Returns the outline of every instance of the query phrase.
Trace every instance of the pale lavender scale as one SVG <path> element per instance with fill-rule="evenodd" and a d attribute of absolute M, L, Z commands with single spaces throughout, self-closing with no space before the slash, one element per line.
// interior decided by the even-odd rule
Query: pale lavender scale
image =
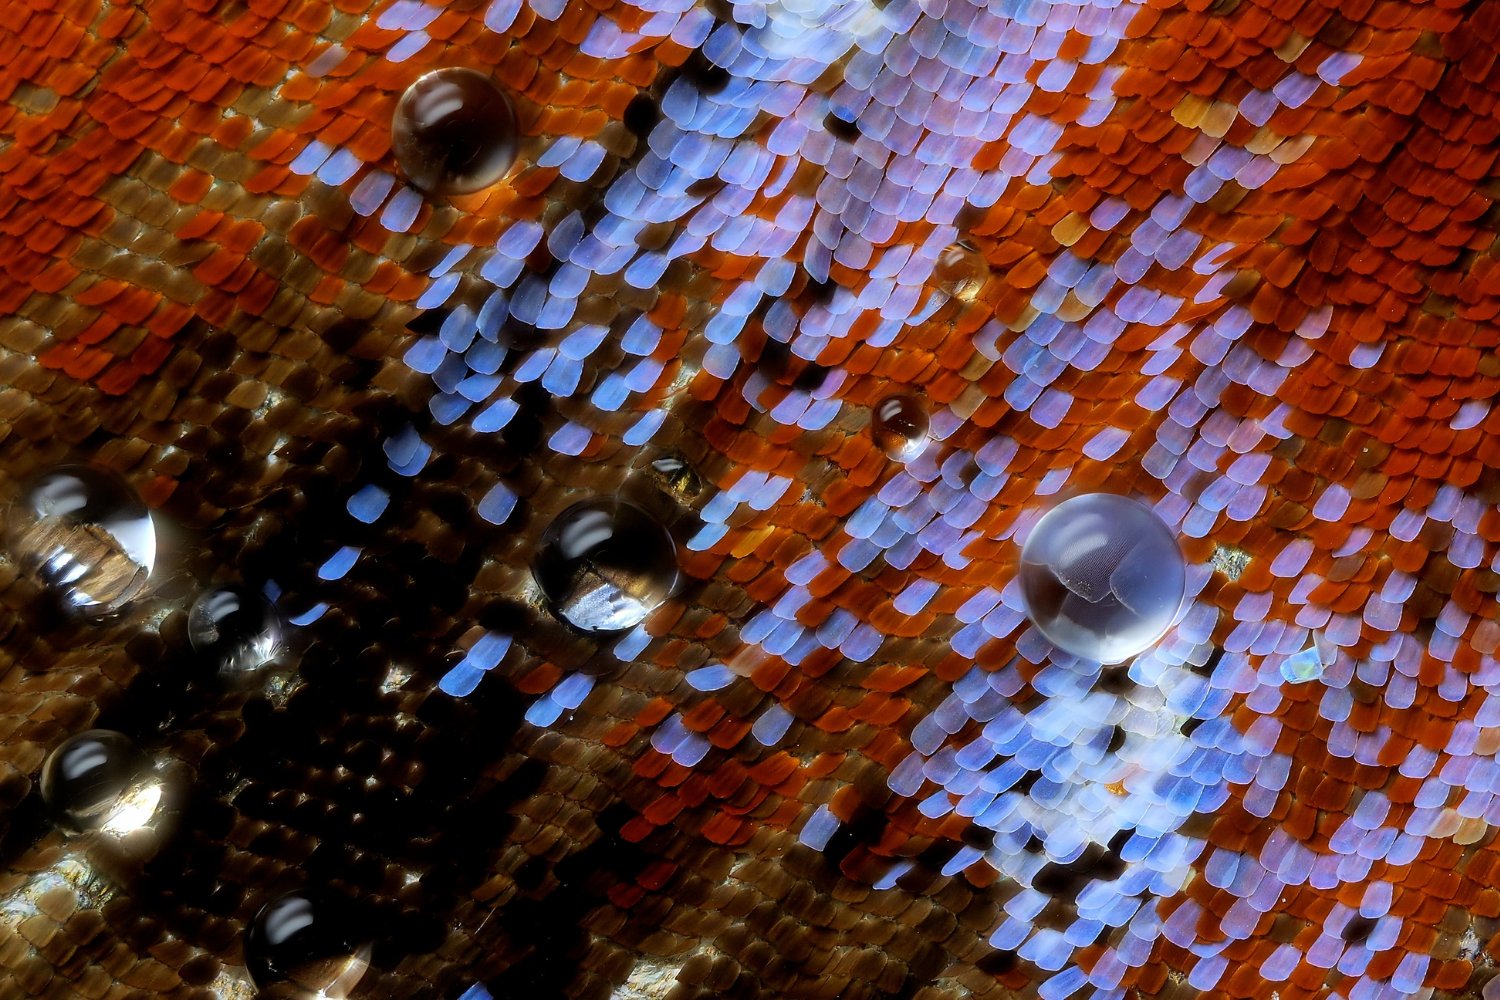
<path fill-rule="evenodd" d="M 419 53 L 432 39 L 425 31 L 416 31 L 408 34 L 388 49 L 385 56 L 386 60 L 392 63 L 401 63 Z"/>
<path fill-rule="evenodd" d="M 1224 180 L 1218 177 L 1205 167 L 1201 166 L 1189 173 L 1184 183 L 1184 192 L 1186 196 L 1196 203 L 1203 204 L 1210 200 L 1223 186 Z"/>
<path fill-rule="evenodd" d="M 457 392 L 466 399 L 472 402 L 481 402 L 488 398 L 500 385 L 503 381 L 499 377 L 491 375 L 474 374 L 464 379 L 455 387 Z"/>
<path fill-rule="evenodd" d="M 497 287 L 489 294 L 479 313 L 480 334 L 490 341 L 496 340 L 500 329 L 509 315 L 509 299 L 502 289 L 515 283 L 521 272 L 522 262 L 497 253 L 486 258 L 480 268 L 480 276 Z"/>
<path fill-rule="evenodd" d="M 1097 311 L 1082 328 L 1072 323 L 1062 326 L 1050 349 L 1051 353 L 1061 360 L 1072 363 L 1073 367 L 1079 367 L 1079 357 L 1095 356 L 1095 352 L 1101 349 L 1107 354 L 1110 347 L 1124 330 L 1125 325 L 1112 310 Z"/>
<path fill-rule="evenodd" d="M 771 705 L 763 711 L 750 727 L 750 734 L 763 747 L 774 747 L 792 726 L 792 715 L 779 705 Z"/>
<path fill-rule="evenodd" d="M 380 208 L 395 183 L 393 176 L 375 169 L 365 176 L 350 195 L 350 207 L 359 215 L 368 217 Z"/>
<path fill-rule="evenodd" d="M 588 32 L 579 44 L 579 50 L 584 54 L 595 58 L 615 60 L 627 57 L 635 45 L 642 40 L 642 36 L 635 32 L 624 31 L 614 22 L 606 18 L 598 18 L 591 26 Z"/>
<path fill-rule="evenodd" d="M 802 637 L 804 631 L 800 625 L 794 621 L 778 620 L 778 624 L 762 644 L 764 650 L 772 655 L 784 658 Z"/>
<path fill-rule="evenodd" d="M 1321 84 L 1318 78 L 1295 72 L 1287 74 L 1273 86 L 1272 93 L 1286 107 L 1296 109 L 1308 100 Z"/>
<path fill-rule="evenodd" d="M 956 549 L 963 536 L 963 531 L 941 520 L 934 520 L 916 536 L 922 548 L 936 555 L 943 556 Z"/>
<path fill-rule="evenodd" d="M 571 397 L 577 390 L 583 374 L 583 366 L 582 362 L 557 355 L 549 365 L 541 380 L 541 384 L 546 391 L 557 398 Z"/>
<path fill-rule="evenodd" d="M 429 375 L 437 371 L 447 356 L 447 349 L 437 336 L 426 336 L 417 340 L 403 355 L 403 362 L 410 368 L 420 373 Z"/>
<path fill-rule="evenodd" d="M 1260 188 L 1274 176 L 1280 167 L 1271 157 L 1255 156 L 1237 171 L 1233 179 L 1239 184 L 1249 190 L 1254 190 Z"/>
<path fill-rule="evenodd" d="M 1352 69 L 1358 66 L 1362 61 L 1362 56 L 1358 53 L 1342 51 L 1336 51 L 1325 58 L 1316 71 L 1319 78 L 1324 82 L 1334 86 L 1340 85 L 1344 76 Z"/>
<path fill-rule="evenodd" d="M 1436 627 L 1440 633 L 1454 639 L 1462 638 L 1465 633 L 1472 618 L 1472 614 L 1451 600 L 1446 602 L 1436 621 Z"/>
<path fill-rule="evenodd" d="M 1183 268 L 1197 251 L 1202 242 L 1202 238 L 1190 230 L 1183 229 L 1170 234 L 1156 250 L 1155 259 L 1165 269 L 1175 271 Z M 1170 316 L 1164 316 L 1156 322 L 1164 322 Z M 1181 299 L 1173 299 L 1180 305 Z M 1165 296 L 1168 300 L 1174 297 Z"/>
<path fill-rule="evenodd" d="M 1069 394 L 1055 389 L 1047 388 L 1030 408 L 1030 414 L 1033 421 L 1040 426 L 1050 428 L 1059 426 L 1070 410 L 1073 400 Z"/>
<path fill-rule="evenodd" d="M 516 382 L 523 384 L 538 381 L 546 371 L 555 355 L 555 350 L 549 348 L 532 352 L 526 355 L 520 365 L 513 371 L 512 376 Z"/>
<path fill-rule="evenodd" d="M 548 447 L 559 454 L 570 456 L 580 455 L 592 439 L 592 432 L 586 427 L 568 421 L 549 438 Z"/>
<path fill-rule="evenodd" d="M 967 495 L 958 501 L 950 511 L 944 513 L 944 520 L 955 528 L 967 529 L 976 524 L 989 508 L 986 502 L 975 496 Z"/>

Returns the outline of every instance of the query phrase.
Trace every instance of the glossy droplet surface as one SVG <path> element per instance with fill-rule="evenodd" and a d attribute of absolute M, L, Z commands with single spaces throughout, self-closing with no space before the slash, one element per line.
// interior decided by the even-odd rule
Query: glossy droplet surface
<path fill-rule="evenodd" d="M 700 478 L 685 458 L 677 455 L 667 455 L 653 460 L 651 466 L 652 474 L 667 491 L 683 499 L 691 499 L 701 492 L 702 486 Z"/>
<path fill-rule="evenodd" d="M 70 833 L 79 834 L 100 830 L 113 833 L 127 833 L 148 823 L 161 800 L 162 784 L 153 776 L 149 763 L 130 738 L 116 731 L 97 729 L 75 735 L 58 746 L 46 760 L 41 775 L 40 792 L 56 826 Z"/>
<path fill-rule="evenodd" d="M 939 257 L 935 269 L 935 275 L 939 283 L 954 297 L 967 301 L 973 300 L 990 275 L 990 267 L 984 256 L 972 245 L 964 241 L 958 241 L 948 246 Z"/>
<path fill-rule="evenodd" d="M 877 445 L 892 459 L 907 460 L 919 454 L 927 442 L 930 422 L 926 409 L 917 397 L 907 394 L 896 394 L 883 399 L 871 410 L 871 431 Z"/>
<path fill-rule="evenodd" d="M 111 612 L 139 595 L 144 589 L 156 559 L 156 532 L 150 513 L 133 488 L 115 473 L 83 464 L 59 467 L 39 477 L 13 508 L 9 533 L 11 552 L 25 570 L 53 591 L 66 606 Z"/>
<path fill-rule="evenodd" d="M 196 599 L 189 613 L 188 636 L 193 649 L 215 670 L 232 676 L 253 673 L 277 655 L 284 636 L 284 625 L 272 604 L 258 590 L 242 585 L 209 588 Z"/>
<path fill-rule="evenodd" d="M 676 546 L 667 530 L 641 508 L 621 500 L 602 498 L 581 502 L 560 513 L 544 532 L 532 572 L 554 615 L 584 632 L 614 632 L 634 627 L 669 598 L 679 581 Z"/>
<path fill-rule="evenodd" d="M 1129 498 L 1097 492 L 1072 498 L 1047 513 L 1033 528 L 1021 553 L 1020 582 L 1029 618 L 1054 645 L 1077 656 L 1106 663 L 1120 662 L 1145 650 L 1161 638 L 1173 622 L 1185 594 L 1186 565 L 1174 535 L 1147 506 Z"/>
<path fill-rule="evenodd" d="M 319 997 L 334 1000 L 350 996 L 368 969 L 371 945 L 357 927 L 358 919 L 353 907 L 340 897 L 301 889 L 272 899 L 259 911 L 247 929 L 244 946 L 244 962 L 261 996 L 284 1000 L 312 1000 Z"/>
<path fill-rule="evenodd" d="M 519 137 L 515 112 L 507 96 L 486 76 L 472 69 L 448 68 L 427 73 L 406 89 L 397 105 L 392 124 L 393 149 L 402 171 L 412 184 L 430 194 L 467 194 L 489 186 L 501 180 L 516 159 Z"/>

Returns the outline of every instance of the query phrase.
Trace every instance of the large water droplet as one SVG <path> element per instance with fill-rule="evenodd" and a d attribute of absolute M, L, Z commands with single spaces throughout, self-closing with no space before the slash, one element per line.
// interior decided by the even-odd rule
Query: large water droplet
<path fill-rule="evenodd" d="M 244 962 L 261 996 L 281 1000 L 338 1000 L 349 996 L 368 970 L 372 944 L 359 932 L 357 915 L 344 899 L 301 889 L 273 899 L 260 910 L 247 929 L 244 947 Z"/>
<path fill-rule="evenodd" d="M 532 571 L 554 614 L 584 632 L 612 632 L 632 628 L 668 599 L 678 582 L 676 546 L 667 530 L 642 509 L 626 501 L 602 497 L 574 505 L 560 514 L 544 532 Z"/>
<path fill-rule="evenodd" d="M 920 400 L 910 394 L 896 394 L 882 399 L 873 409 L 871 415 L 871 432 L 877 445 L 892 459 L 903 461 L 913 458 L 922 451 L 927 441 L 930 424 L 928 415 Z"/>
<path fill-rule="evenodd" d="M 240 584 L 210 588 L 199 596 L 189 612 L 188 635 L 193 649 L 217 671 L 231 677 L 251 674 L 277 656 L 284 634 L 283 623 L 270 601 L 253 588 Z"/>
<path fill-rule="evenodd" d="M 991 271 L 987 260 L 974 246 L 961 240 L 948 246 L 939 257 L 935 269 L 935 275 L 939 283 L 954 297 L 966 301 L 972 301 L 990 276 Z"/>
<path fill-rule="evenodd" d="M 20 564 L 54 592 L 66 606 L 101 612 L 112 611 L 141 594 L 154 565 L 156 554 L 156 533 L 150 513 L 131 486 L 115 473 L 85 465 L 67 465 L 41 475 L 14 507 L 9 532 L 11 550 Z"/>
<path fill-rule="evenodd" d="M 1036 523 L 1021 552 L 1020 583 L 1030 619 L 1053 644 L 1074 655 L 1108 664 L 1139 654 L 1160 639 L 1171 625 L 1184 598 L 1186 582 L 1185 562 L 1172 531 L 1145 505 L 1123 496 L 1098 493 L 1075 497 L 1054 508 Z"/>
<path fill-rule="evenodd" d="M 400 168 L 413 185 L 430 194 L 466 194 L 488 187 L 503 178 L 516 158 L 518 143 L 517 119 L 510 101 L 488 77 L 472 69 L 448 68 L 426 73 L 407 88 L 397 105 L 392 124 L 393 145 Z"/>
<path fill-rule="evenodd" d="M 163 785 L 133 741 L 124 734 L 110 730 L 96 729 L 75 735 L 58 746 L 45 761 L 40 780 L 41 795 L 56 825 L 68 833 L 79 834 L 95 831 L 125 835 L 148 824 L 162 803 Z"/>

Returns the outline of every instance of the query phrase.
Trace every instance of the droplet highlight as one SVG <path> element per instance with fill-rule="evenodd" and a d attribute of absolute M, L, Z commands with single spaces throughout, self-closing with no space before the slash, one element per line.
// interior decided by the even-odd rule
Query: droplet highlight
<path fill-rule="evenodd" d="M 1048 512 L 1033 528 L 1021 552 L 1020 583 L 1029 618 L 1050 642 L 1068 653 L 1104 663 L 1117 663 L 1140 653 L 1158 641 L 1170 627 L 1182 603 L 1186 587 L 1186 564 L 1174 535 L 1146 505 L 1119 495 L 1096 493 L 1074 497 Z"/>
<path fill-rule="evenodd" d="M 988 262 L 979 250 L 966 241 L 961 240 L 949 245 L 940 255 L 935 266 L 935 275 L 940 285 L 953 297 L 967 302 L 974 299 L 990 276 L 991 271 Z"/>
<path fill-rule="evenodd" d="M 253 588 L 241 584 L 210 588 L 196 599 L 189 612 L 188 635 L 191 646 L 213 671 L 227 677 L 243 677 L 254 673 L 272 661 L 280 651 L 285 632 L 283 621 L 269 600 Z"/>
<path fill-rule="evenodd" d="M 352 906 L 340 897 L 300 889 L 272 899 L 259 911 L 247 929 L 244 946 L 244 963 L 262 997 L 285 1000 L 341 1000 L 350 996 L 368 971 L 372 945 L 360 932 Z"/>
<path fill-rule="evenodd" d="M 149 761 L 127 735 L 111 730 L 97 729 L 81 733 L 66 740 L 51 753 L 44 764 L 40 781 L 41 796 L 56 826 L 69 834 L 78 835 L 97 831 L 123 835 L 148 826 L 162 804 L 164 785 L 151 769 Z"/>
<path fill-rule="evenodd" d="M 39 477 L 13 508 L 9 533 L 11 552 L 25 570 L 53 592 L 65 606 L 103 613 L 114 611 L 143 593 L 156 559 L 156 531 L 150 513 L 133 488 L 115 473 L 87 465 L 61 466 Z"/>
<path fill-rule="evenodd" d="M 888 457 L 901 461 L 909 460 L 921 452 L 928 440 L 930 421 L 927 411 L 920 400 L 910 394 L 896 394 L 883 399 L 871 410 L 871 433 L 876 443 Z"/>
<path fill-rule="evenodd" d="M 427 73 L 408 87 L 397 104 L 392 125 L 392 143 L 401 170 L 411 183 L 428 194 L 444 195 L 469 194 L 501 181 L 516 159 L 519 141 L 516 115 L 509 99 L 488 77 L 472 69 L 448 68 Z"/>
<path fill-rule="evenodd" d="M 679 582 L 676 546 L 668 530 L 635 504 L 611 498 L 598 498 L 574 505 L 557 516 L 544 533 L 532 570 L 554 616 L 587 633 L 610 633 L 635 627 L 669 598 Z"/>

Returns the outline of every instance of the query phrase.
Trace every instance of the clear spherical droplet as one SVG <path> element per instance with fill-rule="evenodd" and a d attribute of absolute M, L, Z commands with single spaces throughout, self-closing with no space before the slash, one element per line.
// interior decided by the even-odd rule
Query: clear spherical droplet
<path fill-rule="evenodd" d="M 133 488 L 115 473 L 83 464 L 56 468 L 37 479 L 14 507 L 9 533 L 12 552 L 23 568 L 52 590 L 66 606 L 101 612 L 113 611 L 138 596 L 144 589 L 156 558 L 156 532 L 150 513 Z"/>
<path fill-rule="evenodd" d="M 359 920 L 352 906 L 340 897 L 300 889 L 273 899 L 260 910 L 247 929 L 244 945 L 244 963 L 261 996 L 281 1000 L 338 1000 L 349 996 L 368 970 L 372 945 L 358 929 Z"/>
<path fill-rule="evenodd" d="M 501 180 L 514 162 L 518 147 L 518 128 L 514 110 L 507 96 L 486 76 L 472 69 L 448 68 L 427 73 L 408 87 L 397 104 L 392 125 L 393 144 L 398 164 L 412 184 L 430 194 L 466 194 L 485 188 Z"/>
<path fill-rule="evenodd" d="M 1048 512 L 1033 528 L 1021 552 L 1020 583 L 1030 619 L 1055 646 L 1077 656 L 1106 663 L 1118 662 L 1138 654 L 1159 640 L 1171 625 L 1185 596 L 1186 564 L 1172 532 L 1146 505 L 1122 496 L 1098 493 L 1074 497 Z"/>
<path fill-rule="evenodd" d="M 673 454 L 660 457 L 652 461 L 650 468 L 654 477 L 665 490 L 682 499 L 692 499 L 700 493 L 702 488 L 701 480 L 687 460 L 681 456 Z"/>
<path fill-rule="evenodd" d="M 939 283 L 954 297 L 966 301 L 972 301 L 989 277 L 991 272 L 988 262 L 982 253 L 968 242 L 960 240 L 948 246 L 939 257 L 935 269 L 935 275 Z"/>
<path fill-rule="evenodd" d="M 632 628 L 668 599 L 679 581 L 675 543 L 668 531 L 641 508 L 618 499 L 600 498 L 579 503 L 562 512 L 545 531 L 533 567 L 533 575 L 556 616 L 585 632 L 612 632 Z"/>
<path fill-rule="evenodd" d="M 877 444 L 890 458 L 903 461 L 911 459 L 921 452 L 927 441 L 930 425 L 929 417 L 920 400 L 910 394 L 898 394 L 883 398 L 871 411 L 871 432 Z"/>
<path fill-rule="evenodd" d="M 41 795 L 57 827 L 74 834 L 99 831 L 125 835 L 148 824 L 162 802 L 163 785 L 130 737 L 116 731 L 96 729 L 73 736 L 56 748 L 44 763 L 40 783 Z"/>
<path fill-rule="evenodd" d="M 210 588 L 197 598 L 189 612 L 188 635 L 192 648 L 218 671 L 231 676 L 243 676 L 258 670 L 278 654 L 284 635 L 284 624 L 272 604 L 258 591 L 243 584 Z"/>

